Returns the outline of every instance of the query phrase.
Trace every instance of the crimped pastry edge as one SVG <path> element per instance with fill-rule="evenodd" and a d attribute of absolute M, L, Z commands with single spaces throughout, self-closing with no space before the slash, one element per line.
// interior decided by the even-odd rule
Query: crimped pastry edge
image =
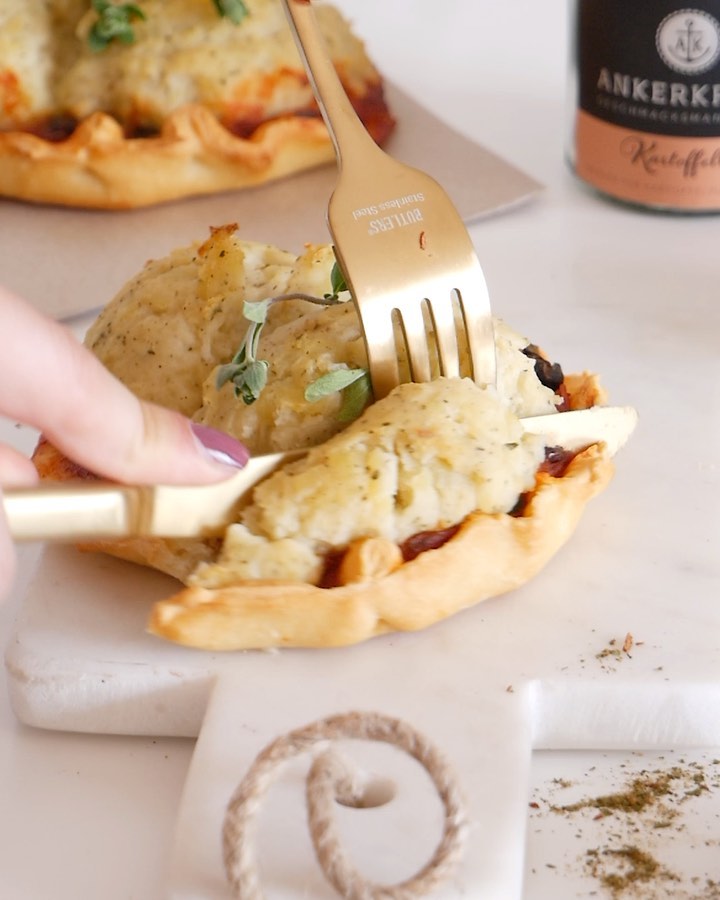
<path fill-rule="evenodd" d="M 480 602 L 517 588 L 531 580 L 571 537 L 587 503 L 607 486 L 613 475 L 614 465 L 603 445 L 598 443 L 577 455 L 560 478 L 541 474 L 523 516 L 470 514 L 454 537 L 437 549 L 427 551 L 378 578 L 327 589 L 308 584 L 284 582 L 249 582 L 213 590 L 191 587 L 153 605 L 147 631 L 178 644 L 213 651 L 291 647 L 335 647 L 356 644 L 390 631 L 414 631 L 430 626 Z"/>
<path fill-rule="evenodd" d="M 233 135 L 202 105 L 190 104 L 173 112 L 165 121 L 159 136 L 126 139 L 120 124 L 110 116 L 99 111 L 86 118 L 66 141 L 50 142 L 28 132 L 0 132 L 0 195 L 29 202 L 110 210 L 129 209 L 153 205 L 195 195 L 208 194 L 260 185 L 330 162 L 334 157 L 331 142 L 321 118 L 292 115 L 261 124 L 247 140 Z"/>

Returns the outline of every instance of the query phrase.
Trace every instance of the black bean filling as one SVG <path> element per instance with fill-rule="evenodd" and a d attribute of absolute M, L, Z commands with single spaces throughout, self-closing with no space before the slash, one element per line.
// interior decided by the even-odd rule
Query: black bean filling
<path fill-rule="evenodd" d="M 534 360 L 535 373 L 542 384 L 556 393 L 563 383 L 564 377 L 560 364 L 556 363 L 552 363 L 543 357 L 536 345 L 530 344 L 521 351 L 529 358 Z"/>

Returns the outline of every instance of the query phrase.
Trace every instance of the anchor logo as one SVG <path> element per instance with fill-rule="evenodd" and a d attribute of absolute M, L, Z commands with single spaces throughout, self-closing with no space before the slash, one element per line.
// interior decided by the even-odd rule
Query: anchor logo
<path fill-rule="evenodd" d="M 656 33 L 656 44 L 659 55 L 670 68 L 683 74 L 695 74 L 706 71 L 714 65 L 720 56 L 720 23 L 706 11 L 691 9 L 682 9 L 668 15 L 661 22 Z"/>

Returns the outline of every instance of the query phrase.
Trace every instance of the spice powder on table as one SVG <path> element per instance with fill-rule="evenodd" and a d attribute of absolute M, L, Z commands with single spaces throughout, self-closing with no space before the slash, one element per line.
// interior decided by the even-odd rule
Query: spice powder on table
<path fill-rule="evenodd" d="M 577 792 L 603 774 L 593 766 L 578 779 L 555 778 L 536 791 L 530 803 L 530 827 L 541 816 L 544 829 L 558 817 L 582 844 L 582 852 L 562 862 L 546 861 L 543 867 L 559 878 L 570 875 L 582 876 L 591 887 L 583 895 L 572 891 L 566 881 L 567 893 L 558 885 L 555 900 L 583 896 L 624 900 L 691 900 L 720 900 L 720 822 L 709 831 L 707 825 L 697 830 L 701 804 L 714 803 L 713 809 L 720 808 L 720 759 L 694 754 L 697 758 L 690 760 L 687 753 L 674 764 L 666 764 L 667 754 L 654 756 L 660 766 L 635 768 L 634 760 L 644 758 L 633 753 L 633 763 L 620 765 L 620 774 L 613 767 L 609 773 L 614 785 L 622 776 L 622 785 L 618 790 L 560 803 L 561 796 Z M 688 874 L 688 852 L 697 858 L 697 874 Z M 711 818 L 720 820 L 720 811 L 715 811 Z"/>

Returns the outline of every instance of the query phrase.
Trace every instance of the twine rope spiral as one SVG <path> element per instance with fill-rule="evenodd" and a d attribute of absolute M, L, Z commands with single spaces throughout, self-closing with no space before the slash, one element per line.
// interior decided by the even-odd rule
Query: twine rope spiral
<path fill-rule="evenodd" d="M 334 801 L 357 807 L 358 800 L 348 768 L 333 750 L 322 751 L 313 761 L 306 780 L 306 799 L 310 834 L 318 862 L 325 876 L 340 896 L 349 900 L 407 900 L 427 894 L 450 876 L 462 858 L 468 829 L 465 807 L 454 773 L 443 755 L 425 737 L 402 720 L 375 713 L 351 712 L 322 719 L 277 738 L 260 752 L 228 803 L 222 831 L 223 857 L 226 874 L 236 900 L 264 900 L 250 831 L 265 794 L 286 761 L 311 750 L 316 743 L 340 739 L 360 739 L 383 742 L 397 746 L 420 763 L 430 776 L 444 807 L 443 833 L 432 857 L 415 875 L 395 885 L 381 885 L 367 881 L 352 864 L 340 843 L 333 814 Z"/>

